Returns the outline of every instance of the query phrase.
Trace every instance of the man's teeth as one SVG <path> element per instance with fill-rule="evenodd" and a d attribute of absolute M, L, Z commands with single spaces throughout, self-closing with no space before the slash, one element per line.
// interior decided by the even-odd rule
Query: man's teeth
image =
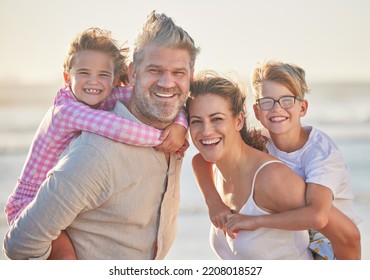
<path fill-rule="evenodd" d="M 220 138 L 216 138 L 214 139 L 202 140 L 202 142 L 201 140 L 202 144 L 207 145 L 211 145 L 217 143 L 221 140 Z"/>
<path fill-rule="evenodd" d="M 276 122 L 283 121 L 287 119 L 286 117 L 273 117 L 275 118 L 271 118 L 272 123 L 273 122 Z"/>
<path fill-rule="evenodd" d="M 167 94 L 159 93 L 155 93 L 155 95 L 161 97 L 166 98 L 170 98 L 174 96 L 174 94 Z"/>

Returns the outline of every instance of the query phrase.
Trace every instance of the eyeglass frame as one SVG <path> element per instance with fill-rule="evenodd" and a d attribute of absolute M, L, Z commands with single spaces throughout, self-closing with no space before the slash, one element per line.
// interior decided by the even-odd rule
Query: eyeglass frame
<path fill-rule="evenodd" d="M 278 99 L 275 99 L 270 97 L 266 97 L 260 98 L 256 100 L 256 105 L 258 105 L 262 111 L 268 111 L 273 109 L 276 103 L 278 103 L 282 109 L 289 109 L 293 107 L 295 105 L 296 101 L 296 100 L 301 101 L 303 101 L 304 100 L 296 96 L 286 95 L 288 96 L 283 96 Z M 267 109 L 263 109 L 261 106 L 260 101 L 262 100 L 265 99 L 272 100 L 273 102 L 273 104 L 271 108 Z M 283 107 L 280 102 L 281 98 L 282 100 L 284 98 L 293 98 L 294 101 L 293 102 L 292 106 L 288 107 Z"/>

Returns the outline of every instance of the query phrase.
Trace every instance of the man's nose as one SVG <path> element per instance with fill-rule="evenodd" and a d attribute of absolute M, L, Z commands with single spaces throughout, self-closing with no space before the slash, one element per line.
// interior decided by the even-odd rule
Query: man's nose
<path fill-rule="evenodd" d="M 158 84 L 158 86 L 165 88 L 171 88 L 175 86 L 175 83 L 173 78 L 171 74 L 172 73 L 167 72 L 163 72 L 157 84 Z"/>

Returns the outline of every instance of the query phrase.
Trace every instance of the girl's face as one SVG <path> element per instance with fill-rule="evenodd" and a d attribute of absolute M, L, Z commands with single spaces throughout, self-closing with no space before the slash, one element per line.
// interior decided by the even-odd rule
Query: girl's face
<path fill-rule="evenodd" d="M 65 73 L 64 74 L 65 83 L 70 87 L 77 100 L 93 108 L 97 108 L 111 94 L 112 90 L 117 83 L 118 78 L 114 76 L 114 62 L 113 57 L 103 52 L 89 50 L 85 50 L 77 53 L 74 58 L 72 67 L 69 74 Z"/>
<path fill-rule="evenodd" d="M 205 160 L 215 163 L 223 159 L 235 145 L 235 139 L 242 139 L 239 132 L 244 125 L 244 117 L 242 112 L 235 118 L 226 99 L 215 94 L 207 93 L 196 97 L 190 104 L 189 113 L 190 122 L 189 124 L 191 137 L 194 144 Z"/>
<path fill-rule="evenodd" d="M 308 105 L 306 100 L 301 101 L 297 99 L 292 99 L 294 103 L 293 103 L 291 108 L 283 109 L 280 104 L 283 104 L 283 106 L 287 105 L 290 101 L 287 102 L 279 98 L 285 96 L 294 96 L 294 94 L 288 90 L 285 86 L 273 81 L 263 81 L 262 83 L 261 96 L 258 98 L 266 98 L 266 97 L 274 99 L 275 101 L 280 99 L 280 103 L 276 102 L 271 109 L 267 110 L 262 110 L 261 106 L 257 104 L 253 105 L 254 112 L 256 117 L 261 123 L 270 133 L 272 135 L 279 135 L 287 133 L 291 131 L 295 131 L 301 128 L 300 118 L 306 115 Z"/>

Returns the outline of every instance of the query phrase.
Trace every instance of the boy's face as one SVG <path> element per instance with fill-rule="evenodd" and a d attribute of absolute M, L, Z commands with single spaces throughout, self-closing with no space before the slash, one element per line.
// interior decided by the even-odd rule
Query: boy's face
<path fill-rule="evenodd" d="M 114 62 L 111 56 L 103 52 L 88 50 L 77 52 L 72 63 L 72 67 L 69 74 L 65 73 L 64 74 L 65 83 L 70 87 L 77 100 L 93 108 L 97 108 L 111 94 L 112 90 L 117 83 L 117 79 L 114 75 Z"/>
<path fill-rule="evenodd" d="M 297 99 L 295 100 L 293 99 L 294 104 L 292 104 L 292 107 L 286 109 L 282 108 L 280 104 L 276 102 L 273 107 L 269 110 L 262 110 L 260 106 L 256 104 L 253 106 L 254 112 L 256 117 L 267 130 L 272 134 L 279 135 L 289 133 L 293 133 L 300 131 L 301 127 L 300 118 L 306 115 L 308 105 L 306 100 L 301 101 Z M 294 96 L 294 94 L 288 90 L 285 86 L 273 81 L 263 81 L 262 83 L 261 94 L 258 98 L 266 98 L 264 97 L 272 98 L 275 100 L 279 100 L 285 107 L 291 101 L 286 101 L 280 99 L 281 97 L 286 96 Z M 285 105 L 282 103 L 285 102 Z"/>

